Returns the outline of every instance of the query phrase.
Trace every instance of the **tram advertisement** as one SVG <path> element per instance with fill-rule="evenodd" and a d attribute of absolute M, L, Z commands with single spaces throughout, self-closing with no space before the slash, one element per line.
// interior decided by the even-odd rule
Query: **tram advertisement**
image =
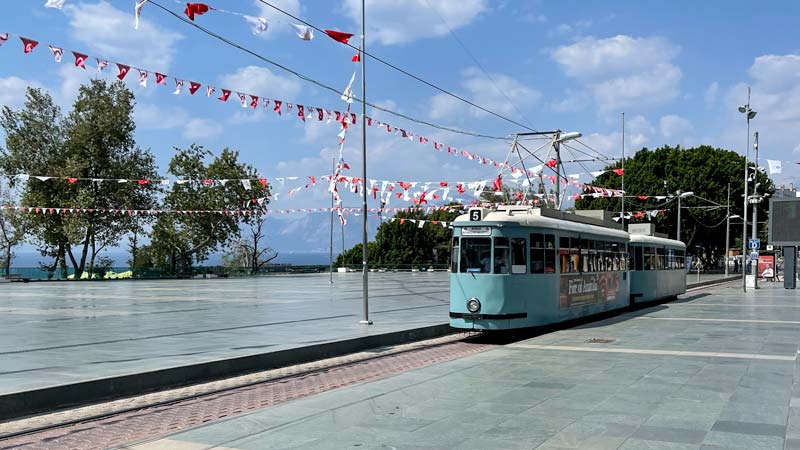
<path fill-rule="evenodd" d="M 560 308 L 562 309 L 599 303 L 614 300 L 618 297 L 621 281 L 621 273 L 600 273 L 598 274 L 572 275 L 562 275 L 560 279 Z"/>

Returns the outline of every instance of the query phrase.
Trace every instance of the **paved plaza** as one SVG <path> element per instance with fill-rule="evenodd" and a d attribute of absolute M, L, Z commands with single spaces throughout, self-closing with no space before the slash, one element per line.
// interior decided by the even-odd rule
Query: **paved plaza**
<path fill-rule="evenodd" d="M 800 388 L 795 379 L 798 344 L 800 340 L 800 294 L 773 283 L 743 295 L 737 282 L 688 292 L 677 301 L 540 336 L 450 362 L 422 368 L 385 379 L 321 394 L 125 448 L 137 450 L 264 449 L 526 449 L 723 450 L 800 449 Z"/>
<path fill-rule="evenodd" d="M 370 317 L 375 323 L 370 326 L 358 324 L 363 315 L 361 273 L 334 274 L 335 285 L 330 285 L 328 274 L 272 276 L 242 279 L 211 279 L 140 281 L 9 283 L 0 285 L 0 395 L 90 380 L 312 345 L 325 342 L 446 323 L 448 310 L 448 282 L 446 273 L 375 273 L 370 276 Z"/>

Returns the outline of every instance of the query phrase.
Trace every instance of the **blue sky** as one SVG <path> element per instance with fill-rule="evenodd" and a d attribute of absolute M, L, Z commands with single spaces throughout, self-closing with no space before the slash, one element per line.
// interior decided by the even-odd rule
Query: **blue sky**
<path fill-rule="evenodd" d="M 752 108 L 759 111 L 751 129 L 760 131 L 762 157 L 800 162 L 800 23 L 800 2 L 768 2 L 757 6 L 743 1 L 689 2 L 624 2 L 441 0 L 377 1 L 367 1 L 367 50 L 419 76 L 535 129 L 580 130 L 584 143 L 611 157 L 620 152 L 620 112 L 626 112 L 628 150 L 674 143 L 686 146 L 707 144 L 743 152 L 746 136 L 745 121 L 735 108 L 746 101 L 746 85 L 753 86 Z M 80 85 L 95 73 L 74 68 L 68 52 L 61 63 L 54 63 L 46 43 L 220 87 L 331 109 L 343 109 L 342 101 L 336 96 L 201 33 L 150 5 L 145 6 L 139 31 L 133 29 L 133 0 L 67 0 L 63 11 L 43 7 L 44 0 L 3 0 L 0 29 L 42 42 L 34 52 L 25 56 L 16 37 L 0 48 L 0 104 L 20 107 L 26 85 L 45 86 L 67 110 Z M 335 124 L 301 123 L 293 113 L 279 118 L 271 111 L 241 109 L 233 96 L 227 105 L 199 94 L 172 96 L 172 87 L 138 86 L 134 72 L 126 80 L 137 97 L 137 142 L 152 149 L 163 171 L 175 147 L 198 143 L 216 152 L 226 146 L 237 149 L 268 178 L 328 174 L 338 139 Z M 208 0 L 211 6 L 270 19 L 269 31 L 253 37 L 241 17 L 212 11 L 196 19 L 200 24 L 266 56 L 332 86 L 343 89 L 357 65 L 350 62 L 353 51 L 322 35 L 309 42 L 295 38 L 290 19 L 253 0 Z M 456 101 L 390 69 L 367 60 L 367 99 L 388 108 L 439 124 L 500 136 L 524 130 Z M 368 130 L 369 178 L 412 181 L 493 179 L 496 169 L 442 154 L 374 128 Z M 360 32 L 360 0 L 317 1 L 281 0 L 272 2 L 320 27 Z M 373 117 L 490 158 L 502 160 L 508 149 L 507 143 L 454 134 L 410 123 L 381 112 L 369 111 Z M 322 187 L 279 199 L 274 208 L 325 207 L 331 200 Z M 354 176 L 360 175 L 360 144 L 352 132 L 344 151 Z M 784 174 L 774 177 L 779 182 L 799 182 L 800 166 L 784 163 Z M 474 62 L 447 30 L 455 33 L 490 76 Z M 299 215 L 282 218 L 289 229 L 306 219 Z M 184 8 L 173 0 L 157 1 L 179 13 Z M 354 194 L 344 199 L 346 205 L 356 206 L 360 201 Z"/>

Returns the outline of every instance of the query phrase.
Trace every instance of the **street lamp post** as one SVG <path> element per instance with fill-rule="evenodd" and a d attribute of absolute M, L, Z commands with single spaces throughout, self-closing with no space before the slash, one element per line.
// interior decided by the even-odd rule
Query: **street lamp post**
<path fill-rule="evenodd" d="M 757 239 L 757 205 L 760 201 L 760 198 L 757 192 L 760 183 L 757 182 L 758 166 L 758 132 L 755 132 L 754 146 L 755 156 L 754 189 L 752 199 L 752 210 L 753 219 L 751 236 L 751 240 Z M 754 284 L 754 289 L 758 289 L 758 273 L 757 269 L 758 261 L 757 259 L 750 264 L 753 268 Z"/>
<path fill-rule="evenodd" d="M 681 241 L 681 199 L 689 197 L 695 194 L 692 192 L 685 192 L 677 191 L 676 193 L 678 197 L 678 215 L 677 232 L 677 236 L 676 240 Z"/>
<path fill-rule="evenodd" d="M 749 172 L 748 167 L 749 164 L 750 120 L 754 118 L 757 113 L 750 108 L 750 97 L 751 91 L 749 86 L 748 88 L 748 99 L 746 104 L 738 108 L 738 112 L 745 114 L 747 126 L 747 136 L 746 155 L 744 172 L 745 180 L 743 217 L 747 217 L 748 197 L 749 188 L 748 183 Z M 747 255 L 747 233 L 746 226 L 743 227 L 742 242 L 743 247 L 742 254 L 745 258 Z M 747 293 L 747 283 L 746 279 L 747 275 L 747 271 L 743 268 L 743 275 L 742 279 L 743 287 L 743 291 Z M 743 257 L 743 263 L 746 261 Z"/>

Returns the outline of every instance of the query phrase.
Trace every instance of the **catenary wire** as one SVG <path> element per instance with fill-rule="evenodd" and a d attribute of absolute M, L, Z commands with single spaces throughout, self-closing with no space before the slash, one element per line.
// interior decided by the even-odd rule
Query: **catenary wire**
<path fill-rule="evenodd" d="M 148 4 L 151 4 L 161 9 L 181 21 L 209 35 L 260 60 L 274 66 L 295 76 L 302 80 L 313 84 L 321 88 L 339 95 L 342 95 L 339 90 L 272 60 L 256 52 L 234 42 L 196 23 L 185 18 L 160 4 L 154 0 L 150 0 Z M 509 137 L 495 136 L 467 131 L 436 124 L 420 119 L 415 118 L 365 101 L 364 103 L 373 108 L 407 120 L 441 130 L 464 135 L 488 139 L 507 141 Z M 361 100 L 354 96 L 353 99 L 360 102 Z"/>
<path fill-rule="evenodd" d="M 509 97 L 504 90 L 499 87 L 497 83 L 488 71 L 484 67 L 469 49 L 459 38 L 451 28 L 445 19 L 431 3 L 429 0 L 425 0 L 428 7 L 430 9 L 435 13 L 447 30 L 449 34 L 458 44 L 484 74 L 491 83 L 494 88 L 501 94 L 520 116 L 524 117 L 524 114 Z"/>
<path fill-rule="evenodd" d="M 445 89 L 438 86 L 411 73 L 404 69 L 377 56 L 348 43 L 342 43 L 359 52 L 363 55 L 368 56 L 374 60 L 436 90 L 470 105 L 478 109 L 510 123 L 530 131 L 536 131 L 528 126 L 488 109 Z M 265 0 L 256 0 L 261 3 L 321 33 L 326 33 L 324 30 Z"/>

